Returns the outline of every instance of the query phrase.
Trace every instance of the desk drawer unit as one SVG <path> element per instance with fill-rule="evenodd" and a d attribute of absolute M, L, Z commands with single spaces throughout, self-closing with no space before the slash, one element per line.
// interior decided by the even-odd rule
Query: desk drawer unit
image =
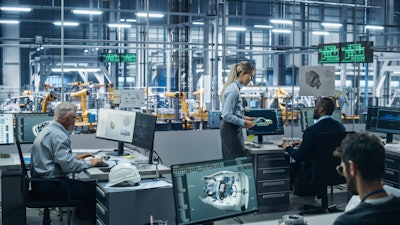
<path fill-rule="evenodd" d="M 386 169 L 383 178 L 383 183 L 396 188 L 400 188 L 400 177 L 399 173 L 400 167 L 400 157 L 393 156 L 389 155 L 387 155 L 385 159 L 386 165 Z"/>
<path fill-rule="evenodd" d="M 256 168 L 257 192 L 259 208 L 259 212 L 272 212 L 288 210 L 289 205 L 290 183 L 290 171 L 289 156 L 283 153 L 281 154 L 259 154 L 255 156 Z"/>

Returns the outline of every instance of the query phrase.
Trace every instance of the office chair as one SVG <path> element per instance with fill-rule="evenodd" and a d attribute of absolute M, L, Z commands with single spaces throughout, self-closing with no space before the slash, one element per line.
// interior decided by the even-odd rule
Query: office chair
<path fill-rule="evenodd" d="M 75 207 L 81 205 L 82 203 L 81 201 L 70 199 L 70 192 L 60 193 L 60 198 L 56 200 L 41 199 L 33 194 L 32 190 L 30 190 L 30 185 L 35 182 L 44 182 L 42 183 L 51 182 L 58 182 L 62 185 L 68 186 L 64 181 L 60 179 L 38 178 L 32 178 L 30 175 L 30 171 L 27 167 L 24 160 L 21 148 L 20 143 L 16 137 L 16 143 L 18 151 L 21 164 L 22 176 L 21 184 L 22 198 L 26 208 L 44 208 L 43 221 L 42 225 L 50 225 L 51 221 L 50 216 L 50 208 L 61 207 Z M 68 214 L 67 222 L 70 224 L 70 218 Z"/>
<path fill-rule="evenodd" d="M 333 196 L 333 185 L 344 184 L 346 183 L 345 177 L 344 177 L 337 173 L 336 168 L 341 162 L 340 158 L 334 156 L 333 153 L 336 148 L 340 146 L 341 142 L 346 136 L 349 132 L 324 132 L 326 133 L 321 133 L 318 137 L 314 151 L 312 171 L 312 178 L 311 183 L 315 188 L 317 195 L 321 197 L 321 206 L 310 206 L 306 205 L 305 210 L 299 213 L 300 215 L 309 214 L 314 214 L 334 212 L 340 211 L 334 206 L 336 205 L 328 206 L 328 193 L 327 189 L 330 185 L 331 193 L 331 199 Z"/>

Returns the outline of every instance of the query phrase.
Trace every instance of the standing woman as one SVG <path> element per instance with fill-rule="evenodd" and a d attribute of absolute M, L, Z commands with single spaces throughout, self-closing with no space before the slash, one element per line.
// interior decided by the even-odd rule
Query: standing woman
<path fill-rule="evenodd" d="M 220 94 L 220 100 L 222 104 L 222 113 L 221 111 L 222 122 L 220 128 L 220 132 L 222 147 L 222 153 L 223 159 L 235 158 L 237 157 L 246 156 L 246 152 L 244 144 L 244 139 L 242 131 L 242 128 L 251 128 L 255 125 L 253 117 L 246 117 L 244 114 L 242 103 L 240 96 L 240 90 L 243 86 L 247 86 L 252 79 L 255 71 L 254 66 L 249 62 L 244 61 L 231 65 L 230 72 L 228 78 Z"/>

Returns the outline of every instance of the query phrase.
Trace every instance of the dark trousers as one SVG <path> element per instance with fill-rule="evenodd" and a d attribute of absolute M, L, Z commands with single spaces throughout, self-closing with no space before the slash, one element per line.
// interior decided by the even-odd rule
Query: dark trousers
<path fill-rule="evenodd" d="M 71 199 L 81 201 L 83 204 L 83 209 L 79 208 L 78 216 L 85 219 L 90 219 L 95 225 L 96 217 L 96 181 L 84 181 L 72 179 L 64 179 L 64 180 L 68 187 L 57 182 L 53 182 L 35 183 L 32 184 L 32 190 L 35 196 L 42 199 L 56 200 L 61 199 L 65 199 L 65 193 L 67 193 L 69 188 L 71 195 Z"/>
<path fill-rule="evenodd" d="M 242 127 L 239 126 L 228 122 L 222 121 L 221 124 L 220 128 L 220 132 L 222 148 L 222 153 L 223 159 L 227 159 L 240 157 L 247 156 L 244 144 L 244 139 L 242 131 Z"/>

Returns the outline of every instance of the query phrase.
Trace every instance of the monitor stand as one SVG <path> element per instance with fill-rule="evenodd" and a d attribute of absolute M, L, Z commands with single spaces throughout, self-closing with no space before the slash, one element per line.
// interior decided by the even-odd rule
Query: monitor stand
<path fill-rule="evenodd" d="M 392 143 L 393 141 L 393 133 L 387 133 L 386 136 L 386 143 Z"/>
<path fill-rule="evenodd" d="M 261 144 L 273 144 L 273 142 L 267 141 L 263 141 L 263 135 L 259 135 L 257 136 L 258 138 L 258 142 L 256 143 Z"/>
<path fill-rule="evenodd" d="M 118 142 L 118 147 L 116 150 L 115 148 L 113 152 L 110 152 L 106 153 L 107 155 L 116 156 L 124 156 L 128 155 L 128 153 L 124 153 L 124 142 Z"/>

